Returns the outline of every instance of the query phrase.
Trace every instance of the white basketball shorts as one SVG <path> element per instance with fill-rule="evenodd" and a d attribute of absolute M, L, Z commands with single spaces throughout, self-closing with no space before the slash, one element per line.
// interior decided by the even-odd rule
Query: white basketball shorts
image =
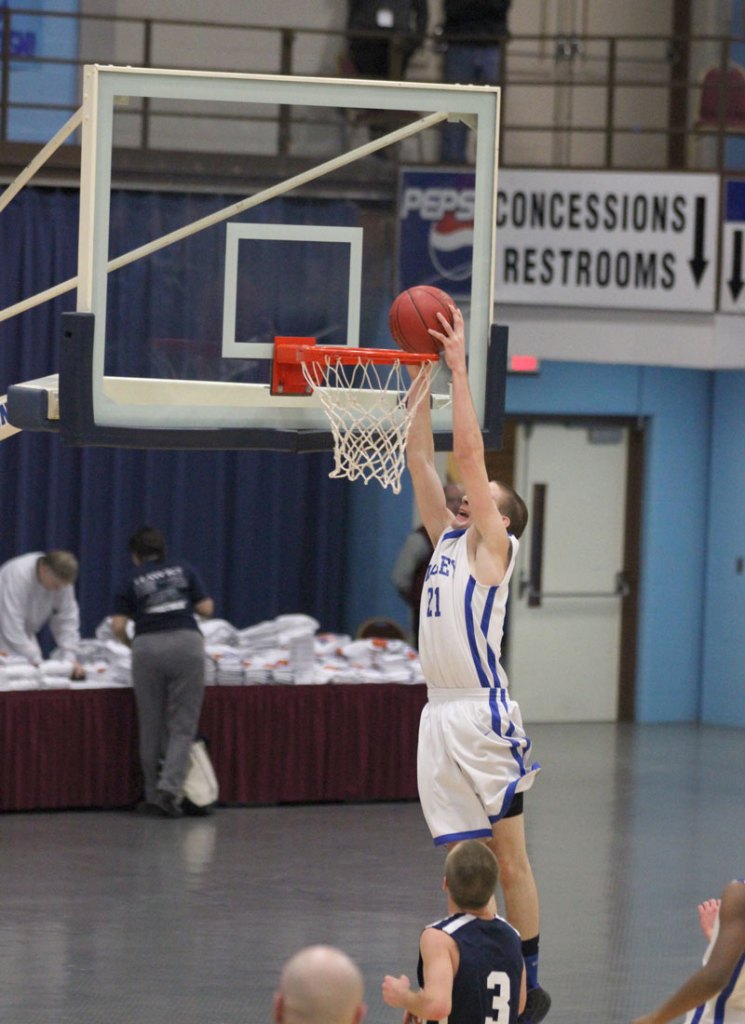
<path fill-rule="evenodd" d="M 423 710 L 420 723 L 417 764 L 419 797 L 424 815 L 436 845 L 451 843 L 467 838 L 492 837 L 492 824 L 505 815 L 515 794 L 531 788 L 540 765 L 530 765 L 531 741 L 524 731 L 518 704 L 510 699 L 506 689 L 429 688 L 427 704 Z"/>

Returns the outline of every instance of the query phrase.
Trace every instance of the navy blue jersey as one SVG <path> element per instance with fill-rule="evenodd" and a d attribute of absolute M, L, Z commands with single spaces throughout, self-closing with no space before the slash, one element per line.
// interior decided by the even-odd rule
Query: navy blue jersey
<path fill-rule="evenodd" d="M 114 613 L 132 618 L 135 624 L 135 635 L 167 630 L 198 629 L 194 616 L 194 605 L 208 596 L 197 573 L 188 563 L 181 561 L 148 561 L 134 569 L 129 580 L 115 598 Z"/>
<path fill-rule="evenodd" d="M 457 943 L 460 961 L 453 985 L 451 1013 L 447 1019 L 449 1024 L 484 1024 L 487 1020 L 498 1024 L 516 1024 L 523 967 L 521 940 L 515 929 L 502 918 L 484 919 L 465 913 L 458 913 L 427 926 L 442 930 Z M 420 988 L 425 984 L 422 960 L 420 955 L 417 972 Z"/>

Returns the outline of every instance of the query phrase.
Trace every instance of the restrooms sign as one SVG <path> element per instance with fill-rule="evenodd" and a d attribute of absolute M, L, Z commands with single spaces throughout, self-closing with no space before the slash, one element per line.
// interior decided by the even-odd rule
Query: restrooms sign
<path fill-rule="evenodd" d="M 716 175 L 508 170 L 499 173 L 497 211 L 495 294 L 499 303 L 648 310 L 714 311 L 716 301 L 719 182 Z M 399 288 L 431 283 L 460 300 L 470 297 L 475 192 L 473 173 L 406 170 L 401 175 L 399 199 Z"/>

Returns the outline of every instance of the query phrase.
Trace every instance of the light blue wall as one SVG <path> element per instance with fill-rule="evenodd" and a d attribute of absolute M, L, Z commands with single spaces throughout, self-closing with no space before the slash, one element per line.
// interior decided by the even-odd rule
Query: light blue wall
<path fill-rule="evenodd" d="M 735 553 L 745 556 L 745 500 L 745 463 L 742 450 L 745 433 L 745 375 L 664 368 L 544 362 L 538 377 L 509 377 L 507 393 L 507 415 L 529 414 L 585 416 L 595 414 L 643 417 L 646 427 L 644 493 L 642 512 L 642 562 L 635 715 L 640 722 L 724 721 L 745 726 L 745 652 L 734 624 L 745 622 L 745 575 L 733 576 Z M 350 627 L 372 614 L 386 614 L 406 623 L 407 611 L 393 591 L 388 578 L 396 553 L 411 524 L 411 493 L 408 483 L 398 498 L 378 488 L 355 486 L 350 564 L 354 566 L 349 608 Z M 734 607 L 722 620 L 716 609 L 725 600 Z M 730 568 L 724 583 L 717 567 L 723 562 Z"/>
<path fill-rule="evenodd" d="M 705 573 L 710 439 L 711 433 L 711 373 L 653 368 L 643 370 L 643 407 L 649 420 L 645 459 L 644 501 L 642 511 L 642 570 L 636 703 L 637 720 L 645 722 L 688 721 L 699 718 L 703 631 L 702 581 Z"/>
<path fill-rule="evenodd" d="M 646 424 L 644 498 L 642 510 L 642 561 L 636 692 L 636 717 L 645 722 L 694 720 L 698 717 L 702 651 L 702 614 L 701 585 L 705 554 L 710 424 L 710 374 L 697 371 L 642 367 L 544 363 L 538 378 L 509 378 L 507 413 L 592 415 L 596 414 L 644 417 Z"/>
<path fill-rule="evenodd" d="M 745 568 L 738 574 L 737 559 L 745 557 L 745 372 L 730 372 L 715 374 L 708 552 L 705 598 L 705 639 L 703 668 L 702 719 L 713 723 L 745 726 L 745 644 L 743 638 L 745 619 Z"/>

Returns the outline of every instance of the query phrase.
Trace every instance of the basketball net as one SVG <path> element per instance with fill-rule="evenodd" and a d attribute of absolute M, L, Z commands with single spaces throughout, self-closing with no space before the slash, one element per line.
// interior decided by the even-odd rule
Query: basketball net
<path fill-rule="evenodd" d="M 390 363 L 376 364 L 361 357 L 353 362 L 326 356 L 324 361 L 302 362 L 303 376 L 322 404 L 329 422 L 334 443 L 335 465 L 330 477 L 368 482 L 374 479 L 398 495 L 405 466 L 405 449 L 412 420 L 439 367 L 438 360 L 422 362 L 416 378 L 411 380 L 401 360 L 394 357 Z"/>

